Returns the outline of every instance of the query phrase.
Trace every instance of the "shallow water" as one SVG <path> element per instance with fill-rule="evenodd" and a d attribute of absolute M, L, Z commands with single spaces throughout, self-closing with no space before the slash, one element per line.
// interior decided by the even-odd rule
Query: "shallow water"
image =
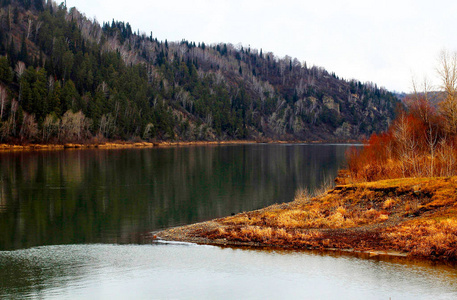
<path fill-rule="evenodd" d="M 457 272 L 455 268 L 408 262 L 393 262 L 308 252 L 246 250 L 186 244 L 120 245 L 73 245 L 49 246 L 9 252 L 0 252 L 0 279 L 0 298 L 93 299 L 291 299 L 457 299 Z"/>

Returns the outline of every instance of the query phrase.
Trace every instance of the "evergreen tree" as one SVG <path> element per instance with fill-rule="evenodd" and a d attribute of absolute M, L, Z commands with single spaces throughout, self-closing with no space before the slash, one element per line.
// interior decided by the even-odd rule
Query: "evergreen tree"
<path fill-rule="evenodd" d="M 23 62 L 28 63 L 28 53 L 27 49 L 25 33 L 24 33 L 22 37 L 21 45 L 21 49 L 18 56 L 18 59 Z"/>
<path fill-rule="evenodd" d="M 32 84 L 32 102 L 33 100 L 32 108 L 32 112 L 35 113 L 36 119 L 41 123 L 44 119 L 44 118 L 48 112 L 47 94 L 46 81 L 47 76 L 46 71 L 41 67 L 36 73 L 35 81 Z"/>
<path fill-rule="evenodd" d="M 62 115 L 61 106 L 61 101 L 62 89 L 60 81 L 58 81 L 54 83 L 54 87 L 51 92 L 50 90 L 49 97 L 49 102 L 48 100 L 49 106 L 49 110 L 50 112 L 54 112 L 57 117 L 59 117 Z"/>
<path fill-rule="evenodd" d="M 10 84 L 13 78 L 13 75 L 12 70 L 10 66 L 10 64 L 7 58 L 8 57 L 0 57 L 0 80 L 7 84 Z"/>
<path fill-rule="evenodd" d="M 62 107 L 61 111 L 63 113 L 69 110 L 73 110 L 73 112 L 77 112 L 79 108 L 78 102 L 79 96 L 79 95 L 76 89 L 75 85 L 72 80 L 68 80 L 67 83 L 66 81 L 62 90 L 61 103 Z"/>

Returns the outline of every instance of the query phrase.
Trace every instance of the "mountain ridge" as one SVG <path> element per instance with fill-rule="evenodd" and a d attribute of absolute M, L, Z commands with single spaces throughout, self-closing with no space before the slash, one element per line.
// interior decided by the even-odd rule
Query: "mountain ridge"
<path fill-rule="evenodd" d="M 154 36 L 133 32 L 129 23 L 117 21 L 100 24 L 87 18 L 75 8 L 67 9 L 64 4 L 58 5 L 54 2 L 5 0 L 0 2 L 1 23 L 0 45 L 1 63 L 0 81 L 7 97 L 2 102 L 0 139 L 9 142 L 40 141 L 79 142 L 92 139 L 190 140 L 268 139 L 295 140 L 360 140 L 372 133 L 384 130 L 393 118 L 396 106 L 400 103 L 394 94 L 371 83 L 344 80 L 320 67 L 310 66 L 290 57 L 278 58 L 273 53 L 224 43 L 207 45 L 183 40 L 179 42 L 158 41 Z"/>

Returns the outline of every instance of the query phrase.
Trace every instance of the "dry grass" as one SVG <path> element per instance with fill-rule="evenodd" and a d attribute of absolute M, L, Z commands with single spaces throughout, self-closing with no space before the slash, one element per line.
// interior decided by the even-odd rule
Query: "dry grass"
<path fill-rule="evenodd" d="M 221 223 L 225 225 L 241 225 L 264 226 L 275 227 L 289 229 L 319 229 L 326 228 L 335 229 L 348 228 L 382 222 L 388 219 L 388 214 L 382 204 L 376 202 L 377 197 L 380 197 L 377 192 L 369 189 L 364 186 L 355 187 L 354 185 L 347 189 L 334 189 L 321 194 L 319 197 L 310 198 L 310 194 L 300 192 L 294 202 L 288 204 L 286 209 L 280 206 L 272 206 L 264 210 L 236 215 L 231 217 L 224 218 Z M 391 199 L 392 203 L 396 201 Z M 389 208 L 393 208 L 392 204 Z"/>
<path fill-rule="evenodd" d="M 289 231 L 283 228 L 278 228 L 254 226 L 233 228 L 229 230 L 223 228 L 219 228 L 207 235 L 212 239 L 218 239 L 222 238 L 234 241 L 245 242 L 261 243 L 265 245 L 274 245 L 278 246 L 292 244 L 308 247 L 314 247 L 317 245 L 316 240 L 321 239 L 322 234 L 319 232 L 314 232 L 310 231 L 306 232 L 294 231 Z"/>
<path fill-rule="evenodd" d="M 339 186 L 317 196 L 306 191 L 300 191 L 293 202 L 280 205 L 274 205 L 264 209 L 240 214 L 218 220 L 220 228 L 202 234 L 211 239 L 225 239 L 229 241 L 249 242 L 280 246 L 326 248 L 350 248 L 366 250 L 395 250 L 408 252 L 412 255 L 456 260 L 457 238 L 457 178 L 414 178 L 386 180 L 375 183 L 363 183 Z"/>
<path fill-rule="evenodd" d="M 389 230 L 385 233 L 385 237 L 393 247 L 409 252 L 413 255 L 427 257 L 438 257 L 454 259 L 457 257 L 457 220 L 453 218 L 452 219 L 436 220 L 422 220 L 399 225 Z"/>
<path fill-rule="evenodd" d="M 383 204 L 383 208 L 386 209 L 390 209 L 394 207 L 396 205 L 397 201 L 389 197 L 389 198 L 386 199 Z"/>
<path fill-rule="evenodd" d="M 297 202 L 303 203 L 307 202 L 313 198 L 324 195 L 335 186 L 335 181 L 328 177 L 326 177 L 323 182 L 320 186 L 314 189 L 305 188 L 303 189 L 298 189 L 295 194 L 295 198 L 294 201 Z"/>

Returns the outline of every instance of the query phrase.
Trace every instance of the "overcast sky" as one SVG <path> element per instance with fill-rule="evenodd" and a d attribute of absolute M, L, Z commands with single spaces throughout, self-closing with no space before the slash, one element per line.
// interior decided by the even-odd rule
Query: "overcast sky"
<path fill-rule="evenodd" d="M 320 66 L 346 79 L 354 78 L 363 82 L 371 81 L 390 90 L 410 92 L 412 77 L 421 82 L 426 75 L 433 83 L 438 84 L 436 73 L 438 55 L 443 48 L 452 51 L 457 50 L 457 1 L 429 0 L 424 1 L 394 0 L 318 0 L 312 1 L 280 0 L 160 0 L 66 0 L 69 8 L 75 6 L 89 18 L 96 18 L 99 22 L 115 20 L 129 22 L 134 30 L 147 33 L 152 31 L 154 36 L 160 40 L 179 41 L 183 39 L 197 42 L 213 43 L 224 42 L 249 46 L 283 57 L 287 55 L 307 62 L 308 66 L 315 65 Z"/>

